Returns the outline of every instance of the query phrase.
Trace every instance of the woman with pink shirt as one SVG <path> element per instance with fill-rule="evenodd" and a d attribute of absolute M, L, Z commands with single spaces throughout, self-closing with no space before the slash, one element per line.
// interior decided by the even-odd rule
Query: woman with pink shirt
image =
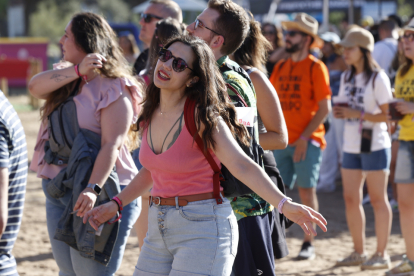
<path fill-rule="evenodd" d="M 68 213 L 66 206 L 73 203 L 73 210 L 69 210 L 73 216 L 82 217 L 93 208 L 102 190 L 106 190 L 104 186 L 115 165 L 121 191 L 127 186 L 137 173 L 130 151 L 137 142 L 135 132 L 131 131 L 131 125 L 137 120 L 141 104 L 140 86 L 134 77 L 118 45 L 115 33 L 103 18 L 93 13 L 81 13 L 74 16 L 65 29 L 65 33 L 60 42 L 66 64 L 61 64 L 55 69 L 38 74 L 32 78 L 29 84 L 29 92 L 37 98 L 47 100 L 41 110 L 42 122 L 31 167 L 42 180 L 42 184 L 46 197 L 47 225 L 53 254 L 59 268 L 59 275 L 94 275 L 99 276 L 115 274 L 121 263 L 128 235 L 140 212 L 140 198 L 135 198 L 131 206 L 125 208 L 119 227 L 117 236 L 111 238 L 115 243 L 108 259 L 102 260 L 104 264 L 97 262 L 95 256 L 80 256 L 86 249 L 73 247 L 64 242 L 56 239 L 56 235 L 60 234 L 58 224 L 63 216 Z M 53 138 L 47 127 L 49 115 L 65 103 L 72 91 L 77 94 L 72 98 L 76 108 L 76 116 L 79 128 L 100 135 L 100 148 L 92 165 L 88 184 L 79 188 L 80 194 L 76 200 L 74 189 L 67 189 L 63 197 L 57 199 L 49 193 L 48 184 L 55 179 L 66 166 L 47 162 L 45 156 L 46 147 Z M 74 236 L 78 234 L 74 226 Z M 73 185 L 84 185 L 78 182 Z"/>
<path fill-rule="evenodd" d="M 234 138 L 246 145 L 250 140 L 245 127 L 237 122 L 235 108 L 229 101 L 225 84 L 211 50 L 205 42 L 195 37 L 181 36 L 167 43 L 159 52 L 159 59 L 154 70 L 154 81 L 147 89 L 142 112 L 137 123 L 142 136 L 140 159 L 143 167 L 131 183 L 110 202 L 99 206 L 88 212 L 83 219 L 84 224 L 88 221 L 96 229 L 111 218 L 126 205 L 152 187 L 150 201 L 148 232 L 140 254 L 134 275 L 230 275 L 237 250 L 238 238 L 237 222 L 229 201 L 218 193 L 218 183 L 213 180 L 213 169 L 187 129 L 184 117 L 184 106 L 195 102 L 194 118 L 203 148 L 211 154 L 211 162 L 219 167 L 223 164 L 240 180 L 273 205 L 277 206 L 291 220 L 299 224 L 308 235 L 316 235 L 311 222 L 316 223 L 326 232 L 326 220 L 318 213 L 309 207 L 294 203 L 283 195 L 259 166 L 246 156 Z"/>

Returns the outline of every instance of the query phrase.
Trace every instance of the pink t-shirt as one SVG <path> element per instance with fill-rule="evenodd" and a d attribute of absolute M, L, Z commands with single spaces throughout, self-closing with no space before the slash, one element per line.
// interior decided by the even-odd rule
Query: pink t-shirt
<path fill-rule="evenodd" d="M 81 92 L 73 98 L 76 105 L 78 121 L 80 128 L 88 129 L 96 133 L 101 134 L 101 111 L 117 100 L 121 95 L 127 91 L 131 94 L 134 114 L 133 115 L 133 122 L 136 123 L 140 109 L 140 104 L 143 100 L 140 92 L 136 86 L 126 78 L 109 79 L 101 76 L 97 76 L 82 87 Z M 52 179 L 57 175 L 64 166 L 50 165 L 44 161 L 44 145 L 49 136 L 46 124 L 42 122 L 38 135 L 33 158 L 30 167 L 30 169 L 36 172 L 38 177 Z M 119 177 L 120 185 L 127 185 L 134 178 L 138 171 L 126 146 L 123 144 L 116 161 L 116 169 Z"/>
<path fill-rule="evenodd" d="M 147 139 L 147 132 L 148 128 L 144 129 L 139 157 L 142 165 L 151 172 L 153 183 L 153 187 L 151 191 L 151 195 L 166 198 L 170 197 L 190 195 L 204 193 L 213 192 L 213 170 L 205 157 L 195 142 L 185 126 L 184 126 L 178 138 L 170 148 L 164 152 L 158 155 L 154 154 L 149 145 Z M 209 150 L 217 165 L 221 168 L 221 163 L 212 151 Z"/>

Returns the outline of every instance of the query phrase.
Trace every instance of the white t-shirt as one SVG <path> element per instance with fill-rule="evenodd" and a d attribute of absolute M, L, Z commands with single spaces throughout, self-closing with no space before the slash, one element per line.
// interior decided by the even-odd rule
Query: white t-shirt
<path fill-rule="evenodd" d="M 390 102 L 392 96 L 389 79 L 382 69 L 377 75 L 375 79 L 375 91 L 373 91 L 373 79 L 375 72 L 367 83 L 363 72 L 353 77 L 355 81 L 345 82 L 350 73 L 348 70 L 341 74 L 341 81 L 339 95 L 348 97 L 348 103 L 349 107 L 360 110 L 370 114 L 378 114 L 382 112 L 379 106 Z M 359 154 L 361 143 L 360 124 L 359 119 L 346 119 L 344 130 L 344 140 L 343 151 L 349 153 Z M 373 129 L 371 151 L 376 151 L 391 147 L 391 141 L 387 130 L 387 126 L 385 122 L 375 123 L 368 121 L 363 121 L 363 127 Z"/>
<path fill-rule="evenodd" d="M 394 77 L 396 72 L 395 71 L 391 69 L 391 64 L 394 58 L 397 51 L 398 43 L 399 42 L 395 39 L 391 38 L 386 38 L 386 39 L 379 41 L 374 45 L 374 49 L 372 53 L 372 56 L 374 59 L 390 78 Z"/>

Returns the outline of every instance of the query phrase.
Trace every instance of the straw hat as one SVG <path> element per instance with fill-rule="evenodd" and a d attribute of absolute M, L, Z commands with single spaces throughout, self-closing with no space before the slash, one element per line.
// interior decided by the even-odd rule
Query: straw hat
<path fill-rule="evenodd" d="M 351 47 L 358 46 L 368 50 L 368 51 L 372 52 L 374 48 L 374 38 L 372 34 L 369 31 L 362 28 L 351 28 L 346 34 L 344 38 L 339 44 L 343 47 Z"/>
<path fill-rule="evenodd" d="M 414 31 L 414 18 L 410 20 L 410 21 L 406 26 L 402 28 L 404 32 L 405 31 L 407 30 L 410 31 Z"/>
<path fill-rule="evenodd" d="M 280 24 L 282 24 L 282 28 L 286 30 L 291 29 L 296 29 L 313 37 L 314 39 L 315 46 L 320 47 L 323 45 L 323 42 L 317 34 L 319 25 L 316 19 L 309 15 L 305 13 L 298 13 L 293 21 L 284 21 Z"/>

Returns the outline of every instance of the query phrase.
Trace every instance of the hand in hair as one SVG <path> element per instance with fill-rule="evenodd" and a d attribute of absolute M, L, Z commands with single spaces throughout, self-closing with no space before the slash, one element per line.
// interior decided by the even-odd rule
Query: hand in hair
<path fill-rule="evenodd" d="M 94 53 L 92 54 L 88 54 L 82 61 L 79 65 L 79 73 L 82 75 L 87 75 L 91 73 L 95 69 L 102 68 L 103 64 L 103 62 L 107 61 L 105 57 L 100 54 Z"/>

